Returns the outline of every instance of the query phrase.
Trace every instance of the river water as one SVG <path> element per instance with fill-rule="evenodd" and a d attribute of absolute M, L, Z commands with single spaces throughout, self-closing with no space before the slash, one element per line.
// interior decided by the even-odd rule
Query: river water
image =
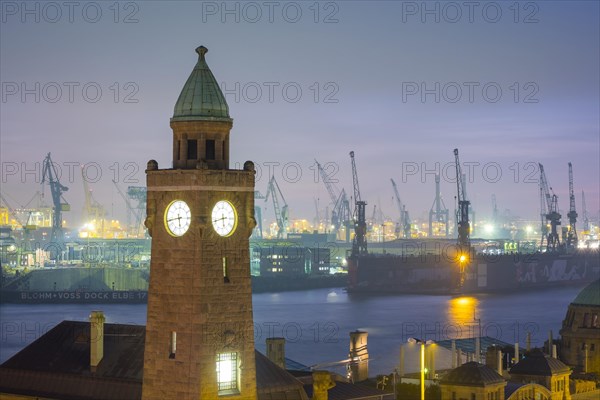
<path fill-rule="evenodd" d="M 253 294 L 255 341 L 258 350 L 265 352 L 265 339 L 270 336 L 286 337 L 286 357 L 309 366 L 332 363 L 347 358 L 349 346 L 349 331 L 360 329 L 369 332 L 368 341 L 370 375 L 390 372 L 398 365 L 400 345 L 410 337 L 437 340 L 472 337 L 481 329 L 483 336 L 491 336 L 509 343 L 520 342 L 524 347 L 527 333 L 531 332 L 532 346 L 541 346 L 551 330 L 556 338 L 569 304 L 583 287 L 582 285 L 526 293 L 464 297 L 409 295 L 358 297 L 347 294 L 343 289 L 322 289 L 292 292 Z M 0 308 L 1 335 L 0 342 L 0 362 L 4 361 L 63 320 L 87 320 L 90 310 L 104 310 L 108 323 L 146 324 L 146 305 L 91 304 L 63 305 L 56 304 L 32 305 L 2 304 Z M 417 360 L 405 360 L 406 371 L 417 370 Z"/>

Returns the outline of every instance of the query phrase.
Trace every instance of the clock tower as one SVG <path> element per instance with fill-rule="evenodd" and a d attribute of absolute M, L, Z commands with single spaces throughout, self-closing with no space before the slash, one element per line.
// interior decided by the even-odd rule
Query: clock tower
<path fill-rule="evenodd" d="M 232 124 L 227 103 L 205 60 L 207 49 L 202 46 L 196 49 L 198 60 L 177 101 L 170 123 L 173 133 L 173 164 L 171 169 L 159 169 L 156 161 L 150 160 L 147 167 L 147 218 L 145 223 L 152 238 L 152 252 L 145 345 L 142 399 L 217 399 L 224 396 L 234 399 L 257 399 L 249 251 L 249 238 L 256 223 L 254 219 L 254 164 L 247 160 L 242 170 L 229 169 L 229 137 Z"/>

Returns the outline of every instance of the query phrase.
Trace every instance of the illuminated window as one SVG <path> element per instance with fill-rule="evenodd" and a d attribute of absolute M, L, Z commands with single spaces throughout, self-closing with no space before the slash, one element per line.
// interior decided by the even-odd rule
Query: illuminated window
<path fill-rule="evenodd" d="M 228 266 L 227 263 L 227 259 L 226 257 L 222 257 L 222 263 L 223 273 L 224 283 L 230 283 Z"/>
<path fill-rule="evenodd" d="M 176 355 L 176 341 L 177 335 L 175 331 L 173 331 L 171 332 L 170 341 L 170 347 L 169 358 L 174 359 Z"/>
<path fill-rule="evenodd" d="M 239 393 L 238 384 L 238 380 L 239 376 L 238 371 L 239 370 L 237 353 L 233 352 L 228 353 L 218 353 L 216 359 L 216 365 L 218 389 L 218 395 L 227 395 Z"/>

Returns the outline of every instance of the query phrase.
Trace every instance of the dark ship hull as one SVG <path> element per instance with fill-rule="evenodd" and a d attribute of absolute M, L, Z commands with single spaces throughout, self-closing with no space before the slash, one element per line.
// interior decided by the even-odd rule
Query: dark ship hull
<path fill-rule="evenodd" d="M 386 254 L 370 254 L 348 257 L 349 274 L 348 291 L 354 293 L 384 294 L 388 293 L 447 294 L 509 292 L 548 288 L 572 284 L 582 284 L 600 278 L 600 257 L 597 251 L 579 251 L 572 254 L 545 253 L 489 255 L 477 254 L 460 261 L 459 257 L 445 257 L 438 255 L 405 256 Z"/>

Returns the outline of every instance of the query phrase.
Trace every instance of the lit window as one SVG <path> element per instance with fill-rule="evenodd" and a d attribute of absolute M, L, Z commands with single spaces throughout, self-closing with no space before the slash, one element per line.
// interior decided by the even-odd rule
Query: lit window
<path fill-rule="evenodd" d="M 237 353 L 234 352 L 230 353 L 221 353 L 217 354 L 216 365 L 218 388 L 218 395 L 225 395 L 239 393 L 238 386 L 238 360 Z"/>
<path fill-rule="evenodd" d="M 175 331 L 173 331 L 171 332 L 170 343 L 170 351 L 169 358 L 174 359 L 176 355 L 176 339 L 177 335 Z"/>

